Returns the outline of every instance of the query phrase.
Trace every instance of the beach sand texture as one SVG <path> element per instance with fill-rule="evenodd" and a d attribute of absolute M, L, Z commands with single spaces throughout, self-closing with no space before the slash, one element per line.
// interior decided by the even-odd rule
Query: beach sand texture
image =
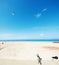
<path fill-rule="evenodd" d="M 2 49 L 0 51 L 0 65 L 40 65 L 38 63 L 38 59 L 36 55 L 39 54 L 39 55 L 42 59 L 42 65 L 59 65 L 59 60 L 54 60 L 50 57 L 54 56 L 58 56 L 59 58 L 59 44 L 55 44 L 51 42 L 5 42 L 3 46 L 1 44 L 0 46 Z"/>
<path fill-rule="evenodd" d="M 14 60 L 10 59 L 12 60 L 8 59 L 0 59 L 0 65 L 41 65 L 36 62 L 38 61 L 32 60 Z M 42 63 L 42 65 L 59 65 L 59 61 L 55 60 L 43 60 Z"/>

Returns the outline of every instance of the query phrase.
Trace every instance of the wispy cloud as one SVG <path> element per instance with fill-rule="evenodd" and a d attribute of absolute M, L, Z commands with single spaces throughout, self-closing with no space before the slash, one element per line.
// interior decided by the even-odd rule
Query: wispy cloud
<path fill-rule="evenodd" d="M 42 11 L 42 12 L 47 11 L 47 8 L 44 8 Z"/>
<path fill-rule="evenodd" d="M 35 15 L 36 18 L 40 18 L 45 11 L 47 11 L 47 8 L 45 8 L 41 10 L 42 11 L 36 14 Z"/>
<path fill-rule="evenodd" d="M 40 13 L 38 13 L 34 16 L 37 18 L 41 17 L 42 14 Z"/>

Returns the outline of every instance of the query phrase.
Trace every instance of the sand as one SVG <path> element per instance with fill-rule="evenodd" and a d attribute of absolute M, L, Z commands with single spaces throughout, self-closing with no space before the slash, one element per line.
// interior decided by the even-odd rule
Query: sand
<path fill-rule="evenodd" d="M 0 65 L 38 65 L 38 60 L 37 62 L 38 59 L 36 55 L 39 54 L 39 55 L 42 59 L 42 65 L 48 65 L 46 64 L 51 65 L 58 65 L 59 64 L 59 60 L 54 60 L 50 57 L 54 56 L 58 56 L 59 58 L 59 45 L 57 44 L 52 43 L 54 42 L 4 42 L 3 46 L 0 42 L 0 49 L 1 47 L 0 54 Z"/>
<path fill-rule="evenodd" d="M 59 51 L 59 47 L 49 46 L 45 46 L 42 48 L 53 50 Z"/>
<path fill-rule="evenodd" d="M 38 64 L 36 60 L 14 60 L 10 59 L 12 60 L 8 59 L 0 59 L 0 65 L 41 65 L 39 64 Z M 59 60 L 42 60 L 42 65 L 59 65 Z"/>

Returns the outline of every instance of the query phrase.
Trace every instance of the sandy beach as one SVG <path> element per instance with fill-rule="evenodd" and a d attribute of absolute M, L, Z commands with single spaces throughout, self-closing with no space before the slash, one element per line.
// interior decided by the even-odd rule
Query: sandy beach
<path fill-rule="evenodd" d="M 42 65 L 48 65 L 46 64 L 51 65 L 58 65 L 59 64 L 59 60 L 54 60 L 50 57 L 54 56 L 58 56 L 59 58 L 59 44 L 56 44 L 52 42 L 4 42 L 4 44 L 1 44 L 1 41 L 0 43 L 0 49 L 1 47 L 0 52 L 0 65 L 38 65 L 38 60 L 37 62 L 38 59 L 36 55 L 39 54 L 39 55 L 42 59 Z"/>

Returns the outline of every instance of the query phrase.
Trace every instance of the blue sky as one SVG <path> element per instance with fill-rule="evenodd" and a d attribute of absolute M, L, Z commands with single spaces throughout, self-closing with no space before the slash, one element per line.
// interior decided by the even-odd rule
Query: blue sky
<path fill-rule="evenodd" d="M 0 39 L 59 39 L 59 0 L 0 0 Z"/>

